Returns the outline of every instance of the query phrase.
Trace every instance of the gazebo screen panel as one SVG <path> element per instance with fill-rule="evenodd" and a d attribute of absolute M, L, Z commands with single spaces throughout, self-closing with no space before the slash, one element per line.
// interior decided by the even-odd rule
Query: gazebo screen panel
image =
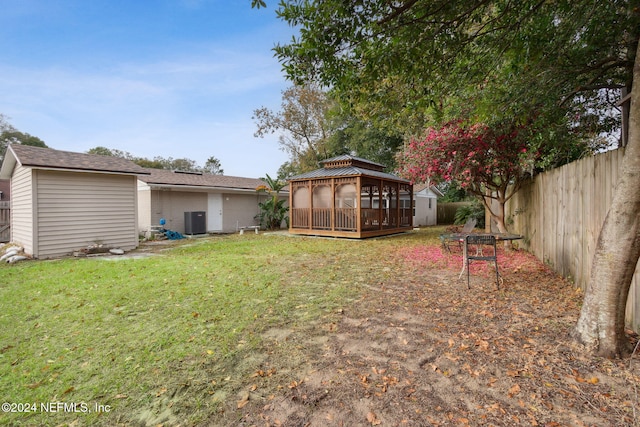
<path fill-rule="evenodd" d="M 347 231 L 357 231 L 357 215 L 358 199 L 356 193 L 356 186 L 355 179 L 345 178 L 345 179 L 336 179 L 334 206 L 335 217 L 334 228 L 338 230 Z"/>
<path fill-rule="evenodd" d="M 296 182 L 292 184 L 292 205 L 290 214 L 291 226 L 294 228 L 309 228 L 309 215 L 311 206 L 310 205 L 311 200 L 309 196 L 308 182 Z"/>
<path fill-rule="evenodd" d="M 331 229 L 331 214 L 333 197 L 332 193 L 331 180 L 318 180 L 313 182 L 312 213 L 312 229 Z"/>

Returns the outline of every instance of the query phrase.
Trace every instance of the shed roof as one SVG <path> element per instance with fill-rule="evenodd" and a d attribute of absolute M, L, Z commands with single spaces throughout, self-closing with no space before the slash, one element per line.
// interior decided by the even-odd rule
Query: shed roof
<path fill-rule="evenodd" d="M 148 175 L 139 177 L 140 180 L 150 185 L 189 186 L 193 187 L 220 188 L 255 190 L 258 187 L 266 184 L 263 180 L 254 178 L 248 178 L 200 173 L 196 173 L 166 170 L 156 169 L 146 169 Z"/>
<path fill-rule="evenodd" d="M 434 185 L 432 185 L 428 183 L 421 183 L 419 184 L 414 184 L 414 185 L 413 189 L 414 193 L 418 193 L 428 188 L 429 189 L 436 195 L 441 198 L 444 194 Z"/>
<path fill-rule="evenodd" d="M 143 168 L 129 160 L 116 157 L 64 151 L 18 144 L 10 144 L 7 149 L 0 171 L 0 178 L 10 178 L 16 164 L 27 167 L 79 171 L 89 171 L 124 174 L 147 174 L 148 172 Z"/>

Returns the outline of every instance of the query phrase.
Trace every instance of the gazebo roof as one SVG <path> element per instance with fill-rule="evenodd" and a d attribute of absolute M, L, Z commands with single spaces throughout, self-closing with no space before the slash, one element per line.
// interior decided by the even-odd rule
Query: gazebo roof
<path fill-rule="evenodd" d="M 348 155 L 341 155 L 322 161 L 323 168 L 312 171 L 291 177 L 288 181 L 293 181 L 332 177 L 353 176 L 368 176 L 401 182 L 411 183 L 411 182 L 395 175 L 383 172 L 385 166 L 381 164 L 357 157 Z"/>

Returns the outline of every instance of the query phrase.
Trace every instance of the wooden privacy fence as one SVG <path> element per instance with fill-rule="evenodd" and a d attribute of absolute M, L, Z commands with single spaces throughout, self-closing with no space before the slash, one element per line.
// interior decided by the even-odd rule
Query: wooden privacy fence
<path fill-rule="evenodd" d="M 10 201 L 0 201 L 0 243 L 8 242 L 10 239 Z"/>
<path fill-rule="evenodd" d="M 510 231 L 524 235 L 525 239 L 521 244 L 561 275 L 570 279 L 580 288 L 587 289 L 593 256 L 600 231 L 611 203 L 621 167 L 625 149 L 619 149 L 582 159 L 537 176 L 523 187 L 507 204 L 506 218 Z M 626 320 L 629 326 L 636 331 L 640 331 L 640 261 L 636 268 L 628 299 Z"/>
<path fill-rule="evenodd" d="M 461 207 L 468 206 L 472 204 L 472 202 L 449 202 L 445 203 L 437 203 L 437 225 L 445 225 L 454 224 L 455 216 L 457 209 Z"/>

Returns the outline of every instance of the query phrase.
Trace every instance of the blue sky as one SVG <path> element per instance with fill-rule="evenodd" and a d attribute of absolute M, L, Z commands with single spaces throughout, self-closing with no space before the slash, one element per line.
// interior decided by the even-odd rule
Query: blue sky
<path fill-rule="evenodd" d="M 98 146 L 127 151 L 136 156 L 151 158 L 156 156 L 193 159 L 201 165 L 212 155 L 219 159 L 226 175 L 251 177 L 274 176 L 287 157 L 279 148 L 276 134 L 264 139 L 253 137 L 256 126 L 251 117 L 253 110 L 262 106 L 279 111 L 282 91 L 289 86 L 271 49 L 276 43 L 289 41 L 295 31 L 275 16 L 276 0 L 267 1 L 268 9 L 252 9 L 248 0 L 0 0 L 0 110 L 18 130 L 41 138 L 51 148 L 79 152 Z"/>

